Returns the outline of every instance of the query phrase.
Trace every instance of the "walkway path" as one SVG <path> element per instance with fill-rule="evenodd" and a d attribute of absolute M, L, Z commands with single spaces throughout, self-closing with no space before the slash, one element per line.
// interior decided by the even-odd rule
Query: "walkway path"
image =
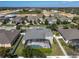
<path fill-rule="evenodd" d="M 58 39 L 59 38 L 56 38 L 55 34 L 54 36 L 58 44 L 65 56 L 68 56 L 66 52 Z"/>

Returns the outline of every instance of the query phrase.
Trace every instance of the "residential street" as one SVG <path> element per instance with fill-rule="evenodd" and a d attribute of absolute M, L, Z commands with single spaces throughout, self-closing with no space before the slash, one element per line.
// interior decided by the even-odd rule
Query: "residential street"
<path fill-rule="evenodd" d="M 57 37 L 54 35 L 55 38 L 58 44 L 62 51 L 65 56 L 68 56 L 66 51 L 64 49 Z"/>

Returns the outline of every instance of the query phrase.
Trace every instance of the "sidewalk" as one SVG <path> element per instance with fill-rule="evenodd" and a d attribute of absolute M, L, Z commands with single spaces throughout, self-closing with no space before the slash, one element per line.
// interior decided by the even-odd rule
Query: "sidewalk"
<path fill-rule="evenodd" d="M 65 56 L 68 56 L 66 52 L 58 39 L 54 34 L 54 36 L 58 44 L 62 51 Z"/>

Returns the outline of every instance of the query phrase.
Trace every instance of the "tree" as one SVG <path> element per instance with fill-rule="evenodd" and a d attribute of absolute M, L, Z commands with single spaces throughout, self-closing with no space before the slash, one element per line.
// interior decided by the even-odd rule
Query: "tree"
<path fill-rule="evenodd" d="M 29 57 L 27 58 L 32 57 L 30 48 L 28 47 L 29 48 L 24 48 L 22 51 L 22 55 L 25 57 Z"/>
<path fill-rule="evenodd" d="M 17 58 L 18 56 L 11 53 L 8 53 L 6 56 L 6 57 L 11 58 Z"/>
<path fill-rule="evenodd" d="M 26 21 L 22 20 L 22 24 L 25 24 L 25 22 Z"/>
<path fill-rule="evenodd" d="M 75 22 L 79 21 L 79 17 L 75 16 L 74 18 L 73 16 L 72 22 L 77 23 Z"/>
<path fill-rule="evenodd" d="M 76 25 L 72 24 L 69 26 L 72 28 L 76 28 Z"/>
<path fill-rule="evenodd" d="M 30 21 L 30 25 L 33 25 L 31 19 Z"/>
<path fill-rule="evenodd" d="M 26 17 L 22 17 L 24 18 L 22 19 L 27 21 L 28 16 L 24 16 Z"/>
<path fill-rule="evenodd" d="M 34 24 L 37 24 L 35 20 L 34 19 Z"/>
<path fill-rule="evenodd" d="M 9 52 L 10 49 L 8 48 L 0 47 L 0 57 L 6 57 L 8 52 Z"/>
<path fill-rule="evenodd" d="M 29 11 L 24 9 L 23 8 L 23 12 Z"/>
<path fill-rule="evenodd" d="M 64 24 L 68 24 L 70 22 L 66 21 L 61 22 Z"/>
<path fill-rule="evenodd" d="M 39 57 L 45 58 L 47 56 L 45 54 L 38 49 L 34 49 L 29 46 L 25 48 L 22 50 L 22 56 L 29 58 L 33 58 L 36 57 L 41 58 Z"/>
<path fill-rule="evenodd" d="M 39 18 L 37 21 L 39 24 L 41 22 Z"/>
<path fill-rule="evenodd" d="M 78 23 L 77 28 L 79 31 L 79 25 Z"/>
<path fill-rule="evenodd" d="M 16 29 L 19 30 L 21 29 L 21 25 L 16 25 Z"/>
<path fill-rule="evenodd" d="M 7 21 L 5 20 L 3 20 L 2 24 L 7 24 Z"/>
<path fill-rule="evenodd" d="M 56 31 L 58 28 L 57 24 L 51 24 L 53 25 L 48 25 L 47 28 L 51 28 L 49 29 Z"/>
<path fill-rule="evenodd" d="M 45 19 L 45 15 L 43 15 L 42 18 Z"/>
<path fill-rule="evenodd" d="M 57 23 L 58 25 L 62 23 L 61 22 L 58 18 L 57 20 Z"/>
<path fill-rule="evenodd" d="M 47 18 L 45 21 L 45 25 L 48 25 L 49 24 Z"/>
<path fill-rule="evenodd" d="M 50 14 L 49 17 L 52 17 Z"/>
<path fill-rule="evenodd" d="M 68 29 L 69 27 L 66 25 L 63 26 L 64 29 Z"/>

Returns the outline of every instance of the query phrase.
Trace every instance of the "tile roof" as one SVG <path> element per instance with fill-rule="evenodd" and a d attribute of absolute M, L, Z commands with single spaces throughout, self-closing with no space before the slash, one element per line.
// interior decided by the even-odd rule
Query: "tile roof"
<path fill-rule="evenodd" d="M 68 40 L 79 39 L 79 30 L 75 29 L 58 29 L 58 30 L 64 38 L 66 40 Z"/>
<path fill-rule="evenodd" d="M 0 44 L 6 44 L 11 43 L 14 39 L 19 33 L 21 31 L 15 30 L 14 29 L 9 31 L 2 29 L 0 29 Z"/>
<path fill-rule="evenodd" d="M 45 39 L 45 37 L 49 37 L 52 36 L 52 33 L 50 29 L 40 28 L 32 28 L 34 29 L 30 29 L 26 30 L 25 39 L 25 40 L 32 39 Z"/>

